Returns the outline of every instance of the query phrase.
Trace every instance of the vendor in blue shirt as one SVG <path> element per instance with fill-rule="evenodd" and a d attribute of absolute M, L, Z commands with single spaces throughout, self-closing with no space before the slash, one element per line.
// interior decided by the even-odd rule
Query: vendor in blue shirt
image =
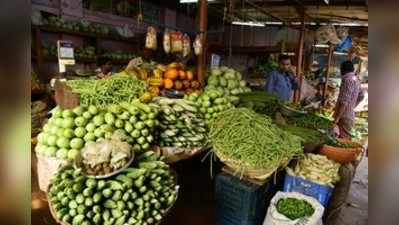
<path fill-rule="evenodd" d="M 291 66 L 291 61 L 289 55 L 280 55 L 278 59 L 279 63 L 279 69 L 272 71 L 266 83 L 265 88 L 266 92 L 272 93 L 278 96 L 281 101 L 288 101 L 291 99 L 293 91 L 299 89 L 299 83 Z"/>

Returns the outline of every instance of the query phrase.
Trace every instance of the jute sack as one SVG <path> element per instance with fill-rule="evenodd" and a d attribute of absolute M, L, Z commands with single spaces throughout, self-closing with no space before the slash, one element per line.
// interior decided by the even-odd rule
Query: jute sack
<path fill-rule="evenodd" d="M 50 183 L 51 178 L 59 169 L 68 164 L 68 161 L 64 160 L 57 159 L 52 157 L 43 156 L 43 155 L 36 154 L 37 160 L 37 169 L 39 185 L 40 190 L 46 192 L 48 191 L 48 187 Z"/>
<path fill-rule="evenodd" d="M 324 211 L 324 207 L 315 199 L 311 197 L 295 192 L 277 192 L 271 201 L 270 205 L 267 211 L 267 214 L 263 223 L 263 225 L 323 225 L 322 218 Z M 303 218 L 292 220 L 281 214 L 277 210 L 276 206 L 278 201 L 283 198 L 287 198 L 288 197 L 306 200 L 310 204 L 311 204 L 315 211 L 314 211 L 313 215 L 307 218 Z"/>

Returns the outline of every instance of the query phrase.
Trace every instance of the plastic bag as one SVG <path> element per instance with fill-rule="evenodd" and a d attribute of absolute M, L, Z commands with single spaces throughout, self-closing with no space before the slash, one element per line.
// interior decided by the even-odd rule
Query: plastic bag
<path fill-rule="evenodd" d="M 296 192 L 277 192 L 271 201 L 270 205 L 267 211 L 267 214 L 263 223 L 263 225 L 323 225 L 322 218 L 324 211 L 324 207 L 315 199 Z M 312 205 L 315 211 L 311 217 L 305 218 L 301 218 L 296 220 L 292 220 L 281 214 L 277 210 L 276 206 L 278 201 L 283 198 L 287 198 L 288 197 L 300 199 L 305 200 Z"/>
<path fill-rule="evenodd" d="M 166 53 L 170 53 L 171 49 L 171 44 L 170 31 L 167 29 L 166 29 L 163 36 L 163 46 L 164 50 Z"/>
<path fill-rule="evenodd" d="M 183 57 L 185 57 L 189 55 L 191 51 L 191 47 L 190 38 L 187 34 L 184 34 L 183 39 Z"/>
<path fill-rule="evenodd" d="M 202 46 L 201 42 L 200 35 L 197 35 L 193 44 L 194 50 L 195 55 L 200 55 L 202 52 Z"/>
<path fill-rule="evenodd" d="M 145 45 L 146 48 L 149 49 L 155 50 L 157 47 L 157 41 L 156 32 L 155 28 L 150 26 L 149 28 L 148 26 L 146 38 Z"/>
<path fill-rule="evenodd" d="M 342 41 L 338 38 L 337 33 L 334 27 L 335 26 L 329 25 L 321 27 L 316 31 L 317 43 L 322 44 L 328 43 L 329 42 L 333 44 L 337 44 L 341 42 Z"/>
<path fill-rule="evenodd" d="M 181 32 L 172 32 L 170 33 L 171 43 L 171 52 L 174 53 L 181 53 L 183 50 L 183 36 Z"/>

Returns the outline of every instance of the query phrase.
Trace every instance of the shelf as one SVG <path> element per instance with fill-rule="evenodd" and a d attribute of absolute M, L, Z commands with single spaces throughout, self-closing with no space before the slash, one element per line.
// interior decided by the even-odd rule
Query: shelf
<path fill-rule="evenodd" d="M 96 63 L 97 61 L 96 59 L 78 58 L 76 60 L 77 63 Z M 54 56 L 46 56 L 42 59 L 44 59 L 44 61 L 53 62 L 57 62 L 58 60 L 58 58 Z M 114 60 L 110 59 L 111 63 L 116 64 L 128 64 L 129 62 L 129 60 Z M 32 54 L 31 57 L 32 59 L 37 60 L 37 56 Z"/>
<path fill-rule="evenodd" d="M 117 41 L 130 42 L 134 42 L 138 39 L 134 38 L 127 38 L 109 35 L 99 34 L 86 32 L 71 30 L 61 28 L 45 26 L 38 26 L 32 25 L 33 28 L 36 28 L 42 31 L 57 33 L 62 33 L 80 36 L 95 38 L 105 39 Z"/>

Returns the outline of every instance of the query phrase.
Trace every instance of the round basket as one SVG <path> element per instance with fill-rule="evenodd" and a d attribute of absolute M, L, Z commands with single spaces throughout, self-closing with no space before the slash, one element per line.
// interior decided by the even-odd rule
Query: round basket
<path fill-rule="evenodd" d="M 219 153 L 215 153 L 221 161 L 228 167 L 232 170 L 234 171 L 242 177 L 242 176 L 257 180 L 264 180 L 271 176 L 280 166 L 280 165 L 276 166 L 272 166 L 269 168 L 256 169 L 248 166 L 244 166 L 236 160 L 234 160 Z"/>
<path fill-rule="evenodd" d="M 164 220 L 170 213 L 174 206 L 178 198 L 179 190 L 179 186 L 177 185 L 178 177 L 176 171 L 175 171 L 172 169 L 170 169 L 170 171 L 173 175 L 175 179 L 175 183 L 176 197 L 172 204 L 166 209 L 164 215 L 163 213 L 162 218 L 159 222 L 152 224 L 155 225 L 160 225 Z M 52 216 L 57 223 L 63 225 L 72 225 L 63 221 L 58 218 L 50 200 L 48 193 L 46 195 L 48 202 L 49 209 Z M 49 188 L 50 190 L 50 185 Z"/>
<path fill-rule="evenodd" d="M 338 141 L 342 143 L 349 144 L 350 144 L 355 147 L 351 148 L 345 148 L 335 147 L 327 145 L 323 145 L 323 146 L 320 150 L 320 154 L 324 155 L 328 158 L 342 164 L 345 164 L 350 163 L 356 161 L 356 160 L 360 153 L 362 153 L 364 149 L 363 148 L 361 144 L 348 140 L 339 139 Z"/>
<path fill-rule="evenodd" d="M 133 163 L 135 156 L 133 151 L 131 157 L 129 160 L 124 166 L 119 169 L 112 172 L 108 174 L 100 175 L 90 175 L 86 174 L 86 172 L 83 168 L 83 159 L 81 155 L 79 153 L 75 159 L 75 166 L 79 167 L 77 168 L 82 168 L 82 171 L 85 176 L 90 178 L 99 179 L 103 179 L 111 177 L 118 174 L 129 167 L 132 163 L 132 161 Z"/>

